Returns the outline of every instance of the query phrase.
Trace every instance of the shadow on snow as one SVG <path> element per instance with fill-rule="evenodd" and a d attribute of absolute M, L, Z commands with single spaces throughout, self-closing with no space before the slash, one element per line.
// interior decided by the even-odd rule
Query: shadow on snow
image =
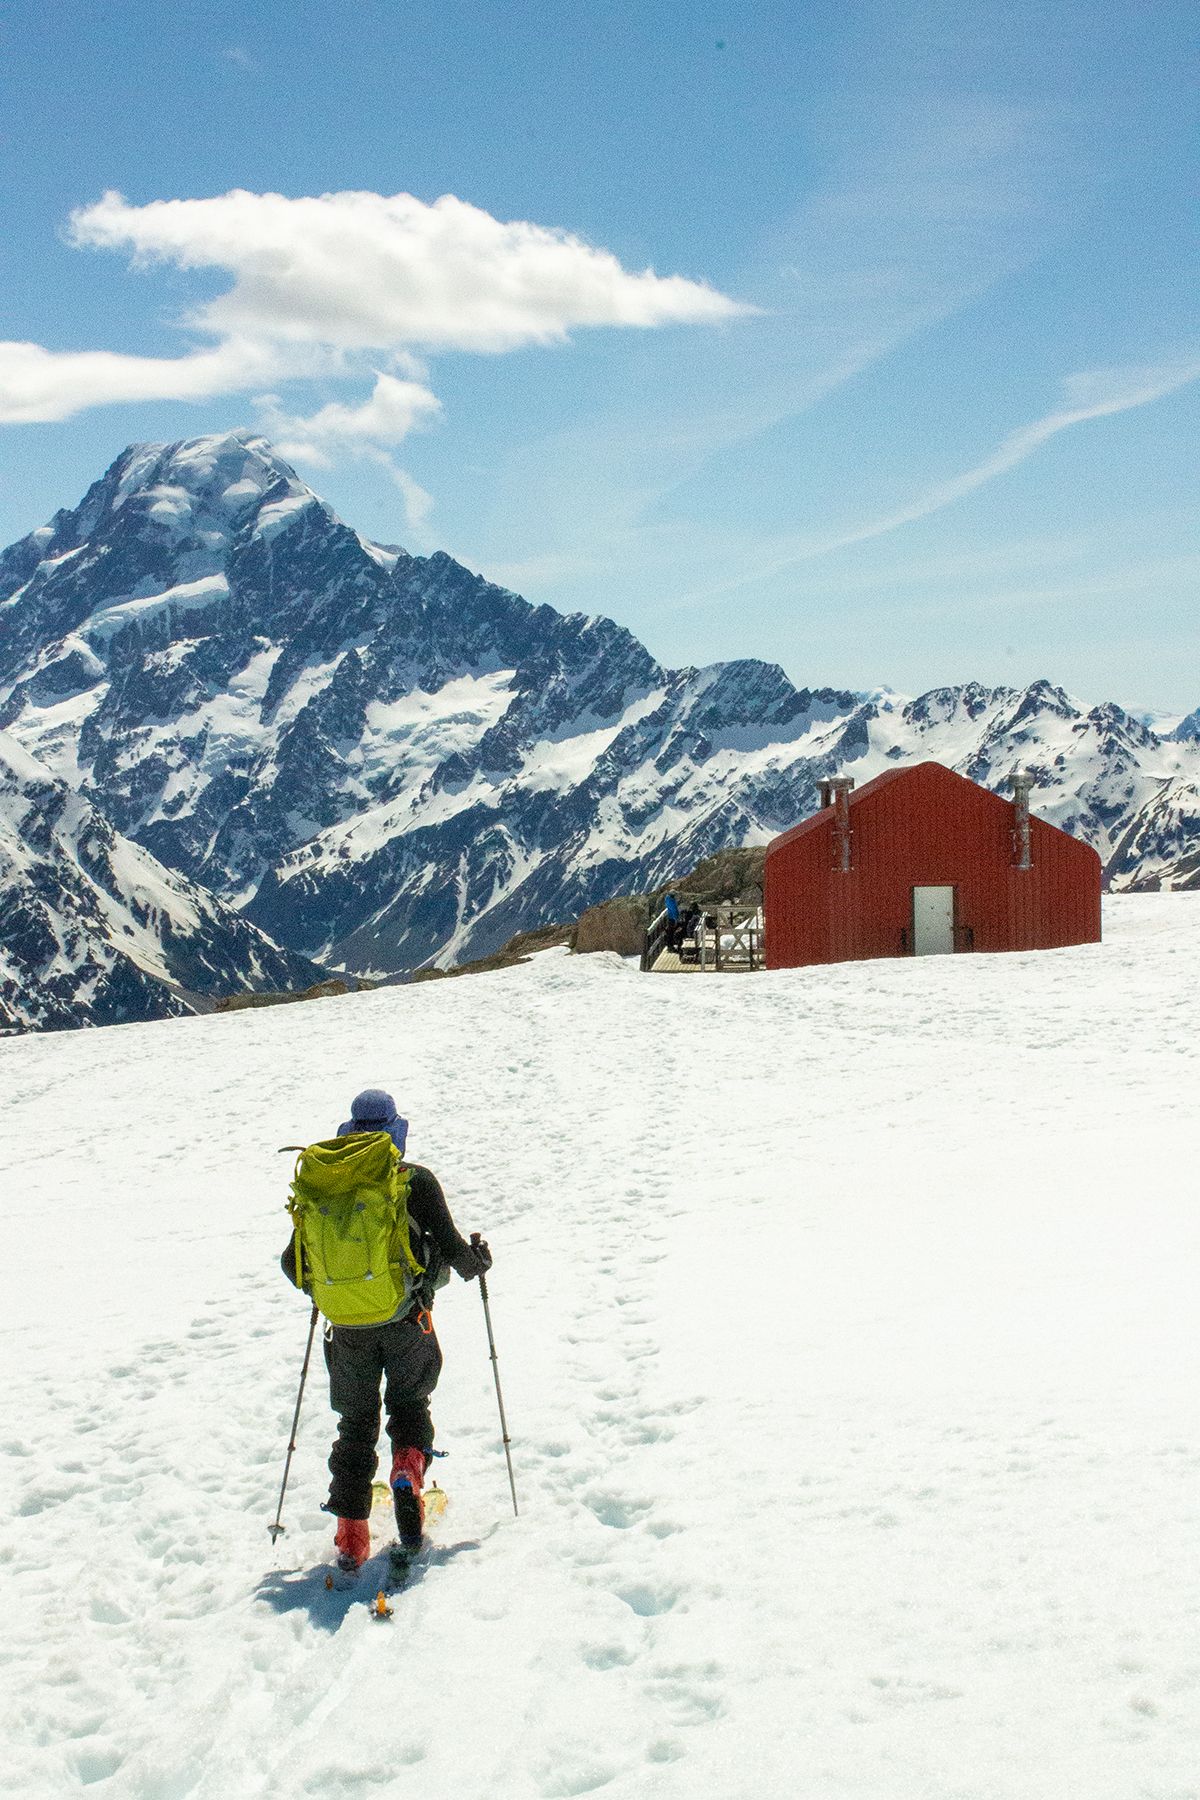
<path fill-rule="evenodd" d="M 393 1597 L 421 1584 L 431 1569 L 447 1564 L 460 1555 L 481 1548 L 481 1540 L 474 1539 L 423 1548 L 403 1578 L 397 1581 L 387 1552 L 369 1558 L 356 1577 L 346 1577 L 327 1563 L 307 1570 L 277 1570 L 265 1575 L 254 1594 L 279 1614 L 300 1610 L 307 1611 L 313 1624 L 329 1633 L 338 1630 L 351 1608 L 370 1603 L 381 1588 Z M 326 1585 L 332 1575 L 332 1586 Z"/>

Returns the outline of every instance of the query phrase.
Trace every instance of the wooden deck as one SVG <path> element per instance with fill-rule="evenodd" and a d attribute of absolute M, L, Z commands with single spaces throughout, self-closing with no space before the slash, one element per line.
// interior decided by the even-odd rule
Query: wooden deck
<path fill-rule="evenodd" d="M 726 902 L 711 902 L 704 907 L 705 925 L 698 942 L 692 936 L 684 939 L 686 955 L 682 955 L 666 946 L 668 928 L 665 912 L 661 912 L 648 924 L 646 946 L 642 966 L 644 972 L 669 973 L 722 973 L 749 972 L 764 967 L 762 907 Z"/>
<path fill-rule="evenodd" d="M 749 972 L 762 966 L 758 964 L 724 962 L 719 971 L 714 960 L 710 960 L 702 967 L 698 960 L 684 961 L 675 952 L 662 949 L 648 972 L 712 974 L 718 973 Z"/>

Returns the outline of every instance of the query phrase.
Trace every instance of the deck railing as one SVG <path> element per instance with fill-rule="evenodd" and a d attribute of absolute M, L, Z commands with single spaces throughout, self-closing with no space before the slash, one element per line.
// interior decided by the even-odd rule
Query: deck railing
<path fill-rule="evenodd" d="M 703 973 L 758 969 L 764 967 L 764 934 L 762 905 L 737 903 L 684 893 L 677 895 L 682 915 L 695 906 L 700 908 L 700 931 L 692 930 L 682 940 L 677 954 L 681 965 L 698 967 Z M 672 923 L 663 908 L 648 904 L 645 946 L 640 963 L 643 971 L 653 970 L 670 944 Z"/>
<path fill-rule="evenodd" d="M 653 901 L 648 901 L 647 906 L 647 925 L 640 966 L 642 973 L 651 970 L 666 945 L 671 922 L 661 906 L 655 915 Z"/>

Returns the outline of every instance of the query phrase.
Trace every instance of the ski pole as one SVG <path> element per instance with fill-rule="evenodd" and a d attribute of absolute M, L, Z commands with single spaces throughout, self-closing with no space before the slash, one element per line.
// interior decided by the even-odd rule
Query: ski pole
<path fill-rule="evenodd" d="M 486 1278 L 483 1274 L 478 1277 L 484 1313 L 495 1386 L 504 1448 L 515 1517 L 519 1515 L 511 1451 L 511 1441 L 508 1431 L 498 1368 L 498 1361 L 492 1325 Z M 472 1245 L 479 1245 L 481 1234 L 473 1233 L 471 1239 Z"/>
<path fill-rule="evenodd" d="M 296 1447 L 296 1437 L 301 1407 L 318 1317 L 318 1309 L 314 1303 L 312 1309 L 308 1336 L 294 1412 L 275 1521 L 268 1528 L 274 1545 L 278 1536 L 286 1530 L 281 1521 L 283 1502 L 289 1476 L 292 1457 Z"/>

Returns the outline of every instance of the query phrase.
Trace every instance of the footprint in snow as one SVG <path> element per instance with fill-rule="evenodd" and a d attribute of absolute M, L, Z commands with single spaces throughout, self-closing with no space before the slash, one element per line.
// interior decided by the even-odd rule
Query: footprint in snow
<path fill-rule="evenodd" d="M 962 1690 L 941 1684 L 899 1677 L 874 1676 L 869 1678 L 871 1684 L 878 1692 L 880 1698 L 890 1705 L 901 1706 L 962 1698 Z"/>
<path fill-rule="evenodd" d="M 64 1504 L 87 1490 L 86 1482 L 78 1482 L 70 1485 L 45 1486 L 31 1490 L 16 1508 L 16 1516 L 26 1518 L 33 1517 Z"/>
<path fill-rule="evenodd" d="M 640 1617 L 657 1617 L 670 1611 L 677 1603 L 680 1597 L 680 1590 L 668 1584 L 635 1583 L 615 1590 L 616 1596 L 636 1614 Z"/>
<path fill-rule="evenodd" d="M 626 1530 L 639 1523 L 652 1509 L 652 1503 L 645 1500 L 634 1500 L 609 1493 L 592 1493 L 584 1496 L 584 1503 L 600 1523 L 613 1529 Z"/>
<path fill-rule="evenodd" d="M 104 1747 L 96 1747 L 78 1753 L 75 1759 L 75 1770 L 77 1778 L 81 1785 L 88 1786 L 107 1781 L 118 1772 L 123 1762 L 123 1756 L 115 1749 Z"/>
<path fill-rule="evenodd" d="M 586 1666 L 599 1672 L 628 1666 L 635 1660 L 636 1652 L 621 1644 L 607 1643 L 582 1646 L 581 1659 Z"/>
<path fill-rule="evenodd" d="M 540 1777 L 539 1793 L 547 1800 L 569 1800 L 569 1797 L 593 1792 L 614 1780 L 619 1771 L 612 1764 L 584 1755 L 577 1759 L 569 1757 L 556 1758 L 552 1768 L 544 1769 Z"/>
<path fill-rule="evenodd" d="M 725 1709 L 724 1703 L 719 1697 L 691 1687 L 685 1683 L 657 1682 L 647 1687 L 649 1696 L 666 1719 L 677 1727 L 694 1727 L 711 1721 L 721 1716 Z"/>

